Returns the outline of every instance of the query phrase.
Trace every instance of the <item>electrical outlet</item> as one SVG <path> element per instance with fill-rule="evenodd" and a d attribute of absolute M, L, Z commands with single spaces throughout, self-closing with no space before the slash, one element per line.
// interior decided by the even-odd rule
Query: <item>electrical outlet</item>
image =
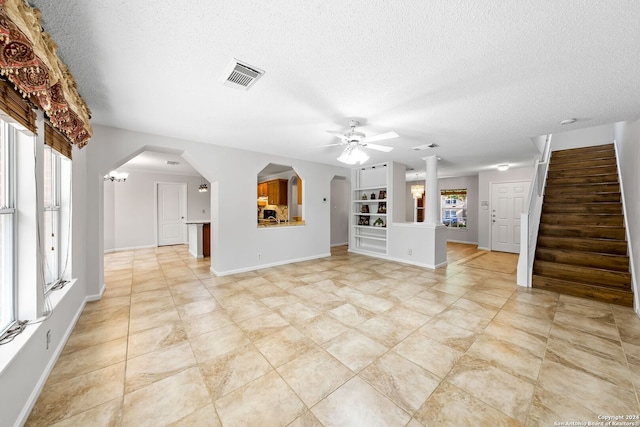
<path fill-rule="evenodd" d="M 46 334 L 46 349 L 48 350 L 50 346 L 51 340 L 51 330 L 49 329 Z"/>
<path fill-rule="evenodd" d="M 205 213 L 205 209 L 202 209 L 202 213 L 204 214 Z"/>
<path fill-rule="evenodd" d="M 257 255 L 258 260 L 261 260 L 262 259 L 262 255 L 263 254 L 259 253 Z"/>
<path fill-rule="evenodd" d="M 407 254 L 411 256 L 412 254 L 412 249 L 408 249 Z"/>

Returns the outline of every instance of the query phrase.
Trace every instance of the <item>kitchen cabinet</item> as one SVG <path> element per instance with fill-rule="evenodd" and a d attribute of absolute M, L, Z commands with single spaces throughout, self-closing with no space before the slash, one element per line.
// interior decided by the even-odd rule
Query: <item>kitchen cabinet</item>
<path fill-rule="evenodd" d="M 268 205 L 288 205 L 288 193 L 287 195 L 288 180 L 282 179 L 275 179 L 277 180 L 268 181 Z"/>
<path fill-rule="evenodd" d="M 267 182 L 261 182 L 263 183 L 258 183 L 258 197 L 268 197 L 268 186 Z"/>

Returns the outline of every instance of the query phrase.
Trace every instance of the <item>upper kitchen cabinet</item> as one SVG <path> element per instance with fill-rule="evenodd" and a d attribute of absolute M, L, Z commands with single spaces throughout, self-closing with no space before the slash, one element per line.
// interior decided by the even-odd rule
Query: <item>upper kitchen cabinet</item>
<path fill-rule="evenodd" d="M 261 182 L 263 183 L 258 183 L 258 197 L 260 198 L 264 197 L 268 197 L 268 186 L 267 182 Z"/>
<path fill-rule="evenodd" d="M 288 180 L 284 179 L 277 179 L 269 181 L 266 182 L 268 189 L 268 205 L 288 205 Z"/>

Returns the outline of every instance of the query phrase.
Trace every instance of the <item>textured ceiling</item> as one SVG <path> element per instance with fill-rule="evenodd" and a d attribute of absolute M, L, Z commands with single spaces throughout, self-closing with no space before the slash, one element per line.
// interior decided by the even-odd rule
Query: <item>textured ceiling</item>
<path fill-rule="evenodd" d="M 30 5 L 41 9 L 43 25 L 59 45 L 58 52 L 76 78 L 79 90 L 93 112 L 93 123 L 338 165 L 339 147 L 317 147 L 339 141 L 324 130 L 344 130 L 350 118 L 360 118 L 367 136 L 395 130 L 401 137 L 380 143 L 395 147 L 390 154 L 369 151 L 372 163 L 391 160 L 400 161 L 418 170 L 424 169 L 423 155 L 439 154 L 441 176 L 461 175 L 495 167 L 498 163 L 530 164 L 534 149 L 529 137 L 639 117 L 640 109 L 640 24 L 640 1 L 541 0 L 537 1 L 448 1 L 328 0 L 267 2 L 254 0 L 206 1 L 30 0 Z M 267 72 L 247 93 L 226 87 L 218 80 L 234 56 Z M 413 151 L 412 147 L 434 142 L 441 147 L 428 151 Z M 560 128 L 559 120 L 576 116 L 578 123 Z"/>

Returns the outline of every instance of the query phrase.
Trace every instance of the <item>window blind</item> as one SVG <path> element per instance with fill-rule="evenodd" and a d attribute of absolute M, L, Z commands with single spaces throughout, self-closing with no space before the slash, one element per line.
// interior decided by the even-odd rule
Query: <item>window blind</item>
<path fill-rule="evenodd" d="M 72 159 L 72 146 L 69 140 L 61 133 L 55 128 L 47 121 L 45 121 L 45 144 L 49 146 L 67 158 Z"/>
<path fill-rule="evenodd" d="M 22 96 L 16 91 L 11 83 L 1 80 L 0 81 L 0 109 L 1 109 L 12 118 L 35 134 L 37 134 L 36 115 L 28 101 L 22 98 Z"/>

